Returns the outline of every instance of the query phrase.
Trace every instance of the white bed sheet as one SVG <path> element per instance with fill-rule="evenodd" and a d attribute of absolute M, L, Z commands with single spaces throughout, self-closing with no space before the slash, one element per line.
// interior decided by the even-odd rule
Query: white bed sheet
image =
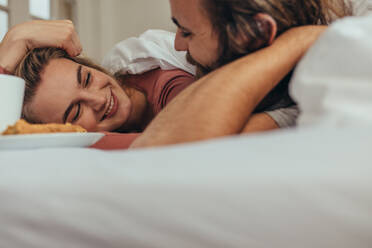
<path fill-rule="evenodd" d="M 290 130 L 274 134 L 216 140 L 205 143 L 147 150 L 112 152 L 84 149 L 47 149 L 31 151 L 0 151 L 0 248 L 64 248 L 68 247 L 85 248 L 112 248 L 116 247 L 147 248 L 249 247 L 304 248 L 372 248 L 372 165 L 371 158 L 372 134 L 369 129 L 331 129 L 322 128 L 298 131 Z"/>

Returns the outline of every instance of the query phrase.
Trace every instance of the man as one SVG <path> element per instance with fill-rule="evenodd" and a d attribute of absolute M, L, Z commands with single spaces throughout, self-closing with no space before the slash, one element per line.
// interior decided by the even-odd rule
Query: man
<path fill-rule="evenodd" d="M 343 3 L 339 11 L 330 8 L 330 2 L 323 0 L 306 0 L 290 2 L 283 0 L 252 1 L 240 0 L 170 0 L 173 20 L 178 27 L 175 43 L 176 50 L 187 51 L 189 60 L 198 66 L 199 75 L 209 74 L 198 81 L 183 92 L 148 126 L 143 135 L 135 141 L 132 147 L 138 147 L 171 144 L 205 139 L 238 133 L 263 131 L 278 128 L 279 121 L 282 116 L 276 117 L 264 111 L 270 111 L 288 107 L 293 103 L 288 96 L 288 84 L 290 73 L 300 58 L 322 32 L 325 27 L 304 27 L 285 32 L 293 27 L 318 24 L 327 24 L 335 14 L 341 16 L 347 12 Z"/>

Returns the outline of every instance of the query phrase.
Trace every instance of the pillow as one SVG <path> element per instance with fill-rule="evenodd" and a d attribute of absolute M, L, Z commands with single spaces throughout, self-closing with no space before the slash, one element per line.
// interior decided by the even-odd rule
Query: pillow
<path fill-rule="evenodd" d="M 291 85 L 291 95 L 299 104 L 302 114 L 299 120 L 299 126 L 314 125 L 338 126 L 357 125 L 370 125 L 372 121 L 372 72 L 371 68 L 372 62 L 372 16 L 364 17 L 351 17 L 340 20 L 334 23 L 308 52 L 298 66 L 293 77 Z"/>
<path fill-rule="evenodd" d="M 174 33 L 162 30 L 149 30 L 138 37 L 133 37 L 122 41 L 115 45 L 106 55 L 101 65 L 113 74 L 119 72 L 123 74 L 140 74 L 153 69 L 160 68 L 164 70 L 171 70 L 179 68 L 191 74 L 195 75 L 195 67 L 186 61 L 186 52 L 175 51 L 174 46 L 175 35 Z"/>

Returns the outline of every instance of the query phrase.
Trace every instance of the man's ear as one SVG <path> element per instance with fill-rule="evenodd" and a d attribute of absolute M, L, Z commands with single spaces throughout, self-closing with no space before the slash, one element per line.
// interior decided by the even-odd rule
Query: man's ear
<path fill-rule="evenodd" d="M 254 18 L 257 23 L 259 30 L 262 35 L 263 40 L 262 41 L 263 45 L 271 45 L 275 39 L 275 38 L 277 34 L 277 24 L 275 20 L 269 15 L 264 13 L 259 13 L 254 16 Z"/>
<path fill-rule="evenodd" d="M 258 13 L 252 18 L 256 23 L 259 34 L 259 37 L 253 40 L 252 39 L 247 32 L 243 29 L 238 30 L 238 34 L 235 37 L 235 41 L 239 47 L 244 48 L 245 51 L 250 51 L 252 52 L 272 44 L 277 34 L 277 24 L 275 20 L 269 15 L 264 13 Z"/>

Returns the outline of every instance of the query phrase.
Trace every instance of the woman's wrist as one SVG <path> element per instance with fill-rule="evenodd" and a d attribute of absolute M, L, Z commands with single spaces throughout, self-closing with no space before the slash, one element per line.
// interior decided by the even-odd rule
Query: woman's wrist
<path fill-rule="evenodd" d="M 19 62 L 20 62 L 27 52 L 27 50 L 25 42 L 21 40 L 14 40 L 8 37 L 5 37 L 3 41 L 0 44 L 0 66 L 7 71 L 11 73 L 13 73 L 15 69 Z"/>

